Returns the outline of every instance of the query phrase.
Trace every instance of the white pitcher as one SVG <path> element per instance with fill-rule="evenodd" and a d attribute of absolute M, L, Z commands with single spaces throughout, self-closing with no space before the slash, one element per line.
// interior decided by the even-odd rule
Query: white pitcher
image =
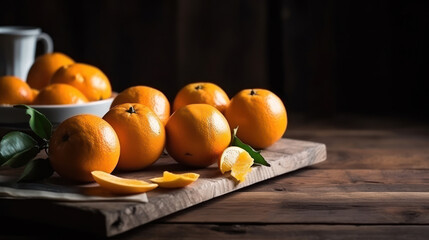
<path fill-rule="evenodd" d="M 53 42 L 51 38 L 48 34 L 42 32 L 40 28 L 33 27 L 13 26 L 0 26 L 0 76 L 10 75 L 18 77 L 25 81 L 29 70 L 35 59 L 36 45 L 39 40 L 44 44 L 44 53 L 51 53 L 53 50 Z"/>

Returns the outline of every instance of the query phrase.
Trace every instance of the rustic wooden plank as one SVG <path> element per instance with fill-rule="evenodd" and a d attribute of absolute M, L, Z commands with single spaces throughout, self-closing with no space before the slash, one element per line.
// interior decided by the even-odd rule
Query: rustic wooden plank
<path fill-rule="evenodd" d="M 372 130 L 346 130 L 331 128 L 316 131 L 311 129 L 296 129 L 288 130 L 285 135 L 289 137 L 321 142 L 326 144 L 328 151 L 328 161 L 318 165 L 317 168 L 331 169 L 371 169 L 375 168 L 380 169 L 429 169 L 429 151 L 425 151 L 429 145 L 429 131 L 410 129 Z"/>
<path fill-rule="evenodd" d="M 154 222 L 134 229 L 122 234 L 115 236 L 109 239 L 134 240 L 143 238 L 149 240 L 154 239 L 165 240 L 178 239 L 201 239 L 203 235 L 205 240 L 216 240 L 224 238 L 233 239 L 295 239 L 299 240 L 328 239 L 338 240 L 349 239 L 357 239 L 356 236 L 360 239 L 387 239 L 385 240 L 405 239 L 426 240 L 429 233 L 429 225 L 341 225 L 319 224 L 245 224 L 241 223 L 237 224 L 214 224 L 208 223 L 186 224 L 166 223 Z M 17 219 L 2 219 L 0 222 L 2 225 L 1 239 L 75 239 L 84 236 L 92 238 L 96 237 L 81 231 L 55 227 L 51 225 L 42 224 L 35 222 L 23 222 Z"/>
<path fill-rule="evenodd" d="M 243 190 L 247 192 L 271 192 L 275 191 L 298 192 L 312 192 L 316 193 L 321 192 L 425 192 L 429 191 L 429 169 L 419 170 L 410 170 L 412 169 L 400 170 L 396 169 L 390 170 L 366 169 L 320 169 L 308 168 L 303 171 L 299 170 L 291 173 L 285 176 L 280 176 L 266 181 L 262 184 L 257 184 Z"/>
<path fill-rule="evenodd" d="M 225 223 L 256 223 L 260 222 L 267 223 L 300 223 L 311 224 L 315 223 L 334 224 L 429 224 L 429 192 L 312 192 L 246 192 L 242 191 L 230 195 L 226 198 L 222 198 L 203 204 L 203 207 L 190 209 L 170 217 L 165 221 L 177 223 L 189 223 L 206 222 Z"/>
<path fill-rule="evenodd" d="M 163 239 L 170 240 L 174 232 L 174 239 L 201 239 L 203 236 L 205 240 L 232 239 L 291 239 L 304 240 L 329 239 L 333 240 L 354 239 L 384 239 L 389 240 L 402 239 L 406 240 L 413 239 L 417 240 L 422 239 L 426 240 L 429 233 L 429 226 L 425 225 L 421 226 L 376 225 L 377 226 L 359 225 L 308 225 L 286 224 L 264 225 L 234 224 L 224 224 L 220 225 L 212 224 L 149 224 L 149 225 L 136 229 L 128 233 L 120 235 L 120 239 L 129 240 L 141 239 L 143 235 L 145 239 Z"/>
<path fill-rule="evenodd" d="M 341 129 L 329 128 L 327 129 L 318 130 L 310 129 L 290 129 L 284 134 L 289 138 L 294 138 L 311 141 L 315 141 L 320 142 L 323 138 L 323 143 L 327 144 L 331 150 L 331 148 L 337 149 L 352 148 L 388 149 L 393 149 L 397 148 L 402 149 L 418 149 L 427 145 L 429 135 L 429 131 L 401 130 L 390 129 L 388 130 L 377 130 L 357 129 L 353 130 L 347 129 Z"/>
<path fill-rule="evenodd" d="M 322 168 L 345 169 L 375 169 L 373 168 L 382 169 L 429 169 L 429 152 L 422 148 L 414 150 L 412 149 L 407 150 L 395 149 L 394 148 L 385 150 L 377 149 L 362 149 L 357 148 L 353 149 L 348 149 L 336 150 L 330 149 L 328 152 L 329 161 L 322 165 L 322 163 L 316 167 Z"/>
<path fill-rule="evenodd" d="M 148 193 L 149 203 L 113 202 L 93 202 L 71 203 L 62 202 L 52 203 L 52 208 L 59 209 L 53 212 L 63 212 L 67 214 L 55 220 L 54 224 L 70 226 L 104 235 L 111 236 L 128 230 L 135 227 L 214 198 L 276 176 L 326 160 L 326 149 L 324 144 L 287 139 L 282 139 L 271 147 L 263 151 L 262 154 L 272 167 L 258 166 L 253 168 L 244 182 L 237 184 L 229 175 L 222 175 L 215 164 L 207 168 L 191 170 L 200 174 L 200 180 L 185 188 L 174 190 L 156 189 Z M 190 171 L 177 163 L 168 156 L 164 156 L 148 169 L 138 172 L 117 172 L 116 175 L 147 180 L 153 177 L 160 176 L 164 170 L 176 172 Z M 0 204 L 0 210 L 7 206 L 7 210 L 3 211 L 4 215 L 29 218 L 37 218 L 48 223 L 53 219 L 50 212 L 43 214 L 39 211 L 29 211 L 30 205 L 22 207 L 22 201 L 13 201 L 3 200 L 8 203 Z M 103 219 L 103 227 L 96 227 L 91 222 L 87 222 L 84 217 L 81 221 L 71 223 L 66 220 L 68 216 L 73 215 L 73 210 L 78 214 L 93 214 L 96 219 Z M 53 177 L 49 181 L 54 184 L 60 184 L 62 179 Z M 26 204 L 32 203 L 31 207 L 40 207 L 39 201 L 33 203 L 27 200 Z"/>

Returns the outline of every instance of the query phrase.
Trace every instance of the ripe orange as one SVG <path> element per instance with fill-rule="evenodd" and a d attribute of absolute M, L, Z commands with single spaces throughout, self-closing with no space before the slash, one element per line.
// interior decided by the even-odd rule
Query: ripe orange
<path fill-rule="evenodd" d="M 171 116 L 166 125 L 167 139 L 166 148 L 171 157 L 180 163 L 194 167 L 206 167 L 214 163 L 218 160 L 225 148 L 227 148 L 231 140 L 231 132 L 227 121 L 220 111 L 213 107 L 207 104 L 190 104 L 175 111 Z"/>
<path fill-rule="evenodd" d="M 33 94 L 31 89 L 26 82 L 17 77 L 13 76 L 2 76 L 0 79 L 0 104 L 30 104 L 33 100 Z"/>
<path fill-rule="evenodd" d="M 37 95 L 32 104 L 37 105 L 42 105 L 63 104 L 80 104 L 88 102 L 87 98 L 77 89 L 70 85 L 57 83 L 49 85 L 41 90 Z"/>
<path fill-rule="evenodd" d="M 180 108 L 184 106 L 189 104 L 200 103 L 205 103 L 213 106 L 223 113 L 228 105 L 230 100 L 226 93 L 217 85 L 213 83 L 205 82 L 199 82 L 193 83 L 187 85 L 180 90 L 176 96 L 174 100 L 173 107 L 173 112 Z"/>
<path fill-rule="evenodd" d="M 239 92 L 231 99 L 231 102 L 225 112 L 225 116 L 227 119 L 231 128 L 239 127 L 237 135 L 243 142 L 248 144 L 255 148 L 265 148 L 273 144 L 283 136 L 287 126 L 287 116 L 285 107 L 280 98 L 268 90 L 262 89 L 247 89 Z"/>
<path fill-rule="evenodd" d="M 53 76 L 50 83 L 63 83 L 71 85 L 78 89 L 87 97 L 89 101 L 94 101 L 106 99 L 111 97 L 112 91 L 110 82 L 106 75 L 102 71 L 96 67 L 91 65 L 80 63 L 74 63 L 74 64 L 63 66 L 58 69 Z"/>
<path fill-rule="evenodd" d="M 118 135 L 121 147 L 121 152 L 117 168 L 121 170 L 138 170 L 147 167 L 156 161 L 160 156 L 164 149 L 166 138 L 165 130 L 164 126 L 157 116 L 147 107 L 141 104 L 135 103 L 127 103 L 118 105 L 111 109 L 104 115 L 103 119 L 110 123 Z"/>
<path fill-rule="evenodd" d="M 40 91 L 37 89 L 35 89 L 31 88 L 31 89 L 33 96 L 33 102 L 35 98 L 36 98 Z"/>
<path fill-rule="evenodd" d="M 94 181 L 91 172 L 97 170 L 111 173 L 117 165 L 120 152 L 120 145 L 119 140 L 114 130 L 111 125 L 101 118 L 94 115 L 82 114 L 67 119 L 58 126 L 51 137 L 49 144 L 49 159 L 54 170 L 62 177 L 72 180 L 82 182 L 89 182 Z"/>
<path fill-rule="evenodd" d="M 144 105 L 150 108 L 159 118 L 164 125 L 166 124 L 170 115 L 170 104 L 168 100 L 164 94 L 160 91 L 154 88 L 146 86 L 133 86 L 126 89 L 121 92 L 116 96 L 111 105 L 111 108 L 117 105 L 124 103 L 139 103 Z"/>
<path fill-rule="evenodd" d="M 27 82 L 31 88 L 34 88 L 40 90 L 46 86 L 50 84 L 51 79 L 54 74 L 61 66 L 68 65 L 74 63 L 73 59 L 62 53 L 56 52 L 54 53 L 50 53 L 42 55 L 36 58 L 35 62 L 32 65 L 28 73 L 27 78 Z"/>

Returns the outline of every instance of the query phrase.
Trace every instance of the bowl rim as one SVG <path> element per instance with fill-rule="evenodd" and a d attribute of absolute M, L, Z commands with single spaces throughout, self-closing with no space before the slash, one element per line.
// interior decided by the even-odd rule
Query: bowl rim
<path fill-rule="evenodd" d="M 117 93 L 113 93 L 112 91 L 112 96 L 106 99 L 94 101 L 86 102 L 88 103 L 70 104 L 62 104 L 42 105 L 38 105 L 26 104 L 29 106 L 36 109 L 46 109 L 65 108 L 76 108 L 97 105 L 106 104 L 104 103 L 112 102 L 113 100 L 117 95 Z M 14 105 L 8 104 L 0 104 L 0 108 L 14 108 Z M 18 105 L 20 104 L 15 104 Z"/>

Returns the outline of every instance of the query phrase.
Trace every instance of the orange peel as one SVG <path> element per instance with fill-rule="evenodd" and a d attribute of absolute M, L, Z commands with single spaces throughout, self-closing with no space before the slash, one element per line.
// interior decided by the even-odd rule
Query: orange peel
<path fill-rule="evenodd" d="M 135 179 L 130 179 L 118 177 L 108 173 L 101 171 L 92 171 L 91 173 L 95 181 L 103 188 L 113 193 L 118 194 L 132 194 L 143 193 L 154 189 L 158 187 L 158 184 L 149 183 L 141 180 Z"/>
<path fill-rule="evenodd" d="M 164 188 L 179 188 L 184 187 L 194 182 L 198 179 L 200 175 L 196 173 L 188 173 L 178 174 L 172 173 L 168 171 L 164 171 L 162 177 L 160 177 L 149 179 L 153 182 L 159 185 L 159 187 Z"/>

